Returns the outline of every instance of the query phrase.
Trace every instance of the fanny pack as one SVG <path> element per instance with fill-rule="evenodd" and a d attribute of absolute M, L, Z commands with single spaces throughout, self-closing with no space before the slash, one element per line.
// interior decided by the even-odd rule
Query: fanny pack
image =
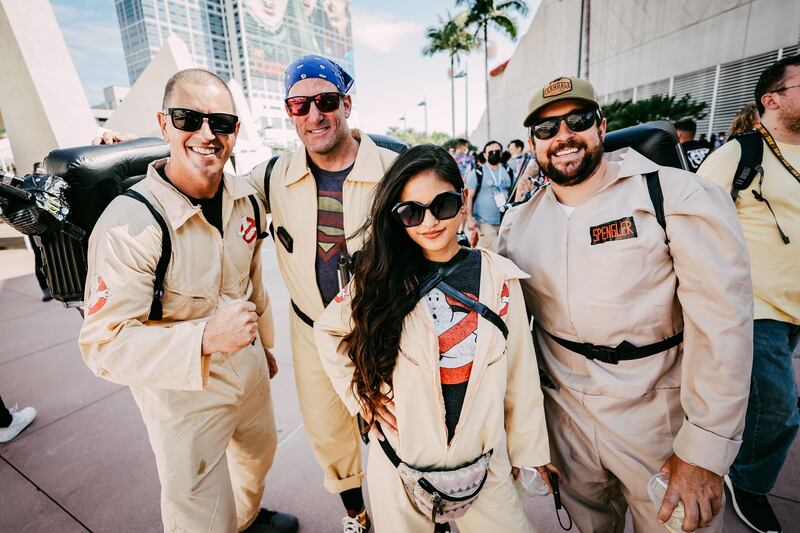
<path fill-rule="evenodd" d="M 461 517 L 467 512 L 477 498 L 487 478 L 492 449 L 485 453 L 469 464 L 453 470 L 442 470 L 422 471 L 402 462 L 385 437 L 378 441 L 386 456 L 398 471 L 407 494 L 415 508 L 425 516 L 429 516 L 432 522 L 442 524 Z"/>

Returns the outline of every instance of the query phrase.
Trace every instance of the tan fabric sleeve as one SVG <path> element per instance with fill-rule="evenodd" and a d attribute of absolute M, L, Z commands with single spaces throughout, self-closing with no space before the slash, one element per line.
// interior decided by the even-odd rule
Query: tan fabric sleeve
<path fill-rule="evenodd" d="M 161 254 L 161 231 L 151 218 L 149 222 L 140 220 L 126 224 L 99 224 L 92 233 L 89 243 L 85 317 L 79 336 L 79 344 L 85 363 L 97 376 L 123 385 L 182 390 L 202 390 L 206 384 L 208 368 L 203 369 L 201 352 L 205 321 L 192 321 L 163 326 L 145 324 L 151 307 L 156 263 Z M 108 292 L 103 305 L 91 293 L 99 278 Z M 119 208 L 123 206 L 112 204 L 112 208 Z"/>
<path fill-rule="evenodd" d="M 269 203 L 268 192 L 264 190 L 264 178 L 269 159 L 255 166 L 246 177 L 246 180 L 257 193 L 257 197 L 264 205 L 266 213 L 271 213 L 271 208 Z M 273 172 L 275 169 L 273 166 Z"/>
<path fill-rule="evenodd" d="M 355 367 L 348 355 L 346 346 L 343 339 L 352 329 L 350 295 L 345 293 L 343 297 L 337 296 L 314 323 L 314 336 L 322 364 L 336 391 L 352 415 L 360 412 L 359 404 L 351 388 L 352 379 Z"/>
<path fill-rule="evenodd" d="M 263 264 L 261 253 L 263 243 L 263 239 L 257 239 L 251 262 L 249 275 L 252 289 L 249 299 L 256 307 L 256 312 L 259 317 L 258 322 L 258 328 L 262 346 L 266 349 L 270 349 L 274 347 L 275 336 L 274 333 L 274 323 L 272 314 L 271 303 L 263 281 Z M 263 225 L 266 225 L 265 216 L 260 216 Z M 259 228 L 259 231 L 264 231 L 266 228 Z"/>
<path fill-rule="evenodd" d="M 550 463 L 549 443 L 543 404 L 543 394 L 540 387 L 538 369 L 533 342 L 522 292 L 519 280 L 513 279 L 508 281 L 510 295 L 507 325 L 509 330 L 509 335 L 507 340 L 508 378 L 505 399 L 505 424 L 509 457 L 512 465 L 532 467 Z"/>
<path fill-rule="evenodd" d="M 753 298 L 748 253 L 733 203 L 724 189 L 698 179 L 701 188 L 688 194 L 673 212 L 667 212 L 667 228 L 675 272 L 679 280 L 677 294 L 683 309 L 684 335 L 681 383 L 681 403 L 687 417 L 674 441 L 674 451 L 683 460 L 721 475 L 727 472 L 739 449 L 748 399 L 753 351 Z"/>

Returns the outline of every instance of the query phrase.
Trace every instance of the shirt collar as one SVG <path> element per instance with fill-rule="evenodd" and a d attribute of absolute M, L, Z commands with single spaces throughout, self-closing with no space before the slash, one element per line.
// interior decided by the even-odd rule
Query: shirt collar
<path fill-rule="evenodd" d="M 345 181 L 356 181 L 378 183 L 384 175 L 384 169 L 382 164 L 378 147 L 370 137 L 357 129 L 353 129 L 350 134 L 360 142 L 353 168 Z M 303 148 L 295 152 L 289 164 L 284 180 L 286 186 L 291 185 L 311 175 L 307 159 L 307 151 Z"/>

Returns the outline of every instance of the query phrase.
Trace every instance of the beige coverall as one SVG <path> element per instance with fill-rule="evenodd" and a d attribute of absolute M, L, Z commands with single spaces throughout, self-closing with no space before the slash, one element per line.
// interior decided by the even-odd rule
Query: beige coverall
<path fill-rule="evenodd" d="M 399 440 L 390 435 L 389 440 L 401 460 L 416 468 L 453 469 L 473 461 L 488 450 L 493 449 L 488 478 L 477 500 L 465 515 L 456 521 L 460 531 L 467 533 L 503 533 L 535 531 L 526 517 L 510 475 L 510 466 L 538 466 L 550 462 L 549 448 L 536 361 L 519 280 L 527 276 L 509 261 L 483 249 L 479 300 L 500 315 L 502 287 L 509 286 L 509 309 L 505 318 L 509 333 L 507 341 L 496 326 L 484 319 L 478 321 L 476 353 L 462 410 L 453 438 L 448 446 L 444 407 L 440 381 L 438 339 L 427 303 L 422 299 L 405 320 L 393 381 Z M 412 506 L 396 470 L 376 441 L 371 439 L 367 472 L 369 493 L 375 527 L 378 532 L 416 533 L 434 530 L 432 522 Z M 360 410 L 351 388 L 353 368 L 342 339 L 351 329 L 349 295 L 341 293 L 315 323 L 315 335 L 325 369 L 350 413 L 354 415 Z"/>
<path fill-rule="evenodd" d="M 166 159 L 152 163 L 144 180 L 133 187 L 153 204 L 169 225 L 173 251 L 166 275 L 162 322 L 148 321 L 153 292 L 155 267 L 162 252 L 161 231 L 144 204 L 122 195 L 113 201 L 100 218 L 89 240 L 85 320 L 78 339 L 85 362 L 98 377 L 129 386 L 145 422 L 162 486 L 161 505 L 164 530 L 170 532 L 212 532 L 229 533 L 250 525 L 259 511 L 265 476 L 271 465 L 277 442 L 269 378 L 264 350 L 273 344 L 273 326 L 269 302 L 262 282 L 261 241 L 254 237 L 253 206 L 246 196 L 255 193 L 245 181 L 225 174 L 222 201 L 223 238 L 205 219 L 200 209 L 159 176 L 153 165 L 163 165 Z M 200 354 L 204 327 L 219 304 L 236 299 L 253 301 L 259 318 L 259 342 L 234 353 Z"/>
<path fill-rule="evenodd" d="M 558 387 L 546 389 L 545 404 L 556 466 L 562 468 L 565 503 L 581 532 L 623 532 L 626 506 L 630 507 L 636 532 L 664 533 L 656 518 L 658 509 L 650 503 L 645 484 L 674 453 L 684 461 L 723 476 L 739 450 L 748 396 L 752 356 L 752 322 L 753 300 L 747 251 L 730 197 L 720 188 L 686 171 L 659 166 L 629 148 L 611 154 L 612 166 L 602 189 L 576 207 L 568 219 L 549 186 L 541 190 L 531 200 L 507 212 L 501 231 L 498 250 L 532 275 L 522 283 L 528 309 L 534 317 L 539 362 Z M 590 360 L 557 344 L 546 332 L 576 342 L 615 347 L 625 340 L 641 347 L 670 337 L 683 330 L 684 344 L 659 354 L 614 365 Z M 656 218 L 642 173 L 659 171 L 669 244 Z M 635 234 L 616 233 L 629 238 L 607 240 L 614 232 L 601 233 L 610 222 L 632 217 Z M 721 531 L 723 513 L 719 513 L 708 530 Z M 603 243 L 592 245 L 592 234 Z"/>
<path fill-rule="evenodd" d="M 292 301 L 312 320 L 316 320 L 325 308 L 316 280 L 315 264 L 317 244 L 317 219 L 318 205 L 316 181 L 308 166 L 305 148 L 277 159 L 271 175 L 269 196 L 264 194 L 264 175 L 267 163 L 257 166 L 250 174 L 249 181 L 265 201 L 272 214 L 278 263 Z M 360 438 L 355 420 L 338 397 L 322 367 L 313 336 L 313 329 L 292 312 L 290 324 L 295 379 L 303 421 L 317 461 L 324 470 L 324 487 L 333 494 L 361 486 L 363 474 L 361 462 Z M 360 144 L 353 169 L 344 181 L 343 190 L 344 229 L 346 236 L 353 235 L 366 221 L 372 202 L 373 191 L 396 156 L 391 150 L 380 148 L 367 136 L 356 130 L 351 131 Z M 347 251 L 351 255 L 362 247 L 361 239 L 347 240 Z M 291 239 L 291 251 L 283 242 L 280 236 L 284 231 Z"/>

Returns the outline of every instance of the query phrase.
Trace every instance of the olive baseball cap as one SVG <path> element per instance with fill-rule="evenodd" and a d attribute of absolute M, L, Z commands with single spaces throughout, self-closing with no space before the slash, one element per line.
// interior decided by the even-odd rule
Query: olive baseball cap
<path fill-rule="evenodd" d="M 594 107 L 599 109 L 600 107 L 595 91 L 591 83 L 584 79 L 572 77 L 559 77 L 547 83 L 542 87 L 536 90 L 529 102 L 528 109 L 528 114 L 523 124 L 526 127 L 530 127 L 534 120 L 536 112 L 545 106 L 557 101 L 566 100 L 579 100 L 590 104 Z"/>

